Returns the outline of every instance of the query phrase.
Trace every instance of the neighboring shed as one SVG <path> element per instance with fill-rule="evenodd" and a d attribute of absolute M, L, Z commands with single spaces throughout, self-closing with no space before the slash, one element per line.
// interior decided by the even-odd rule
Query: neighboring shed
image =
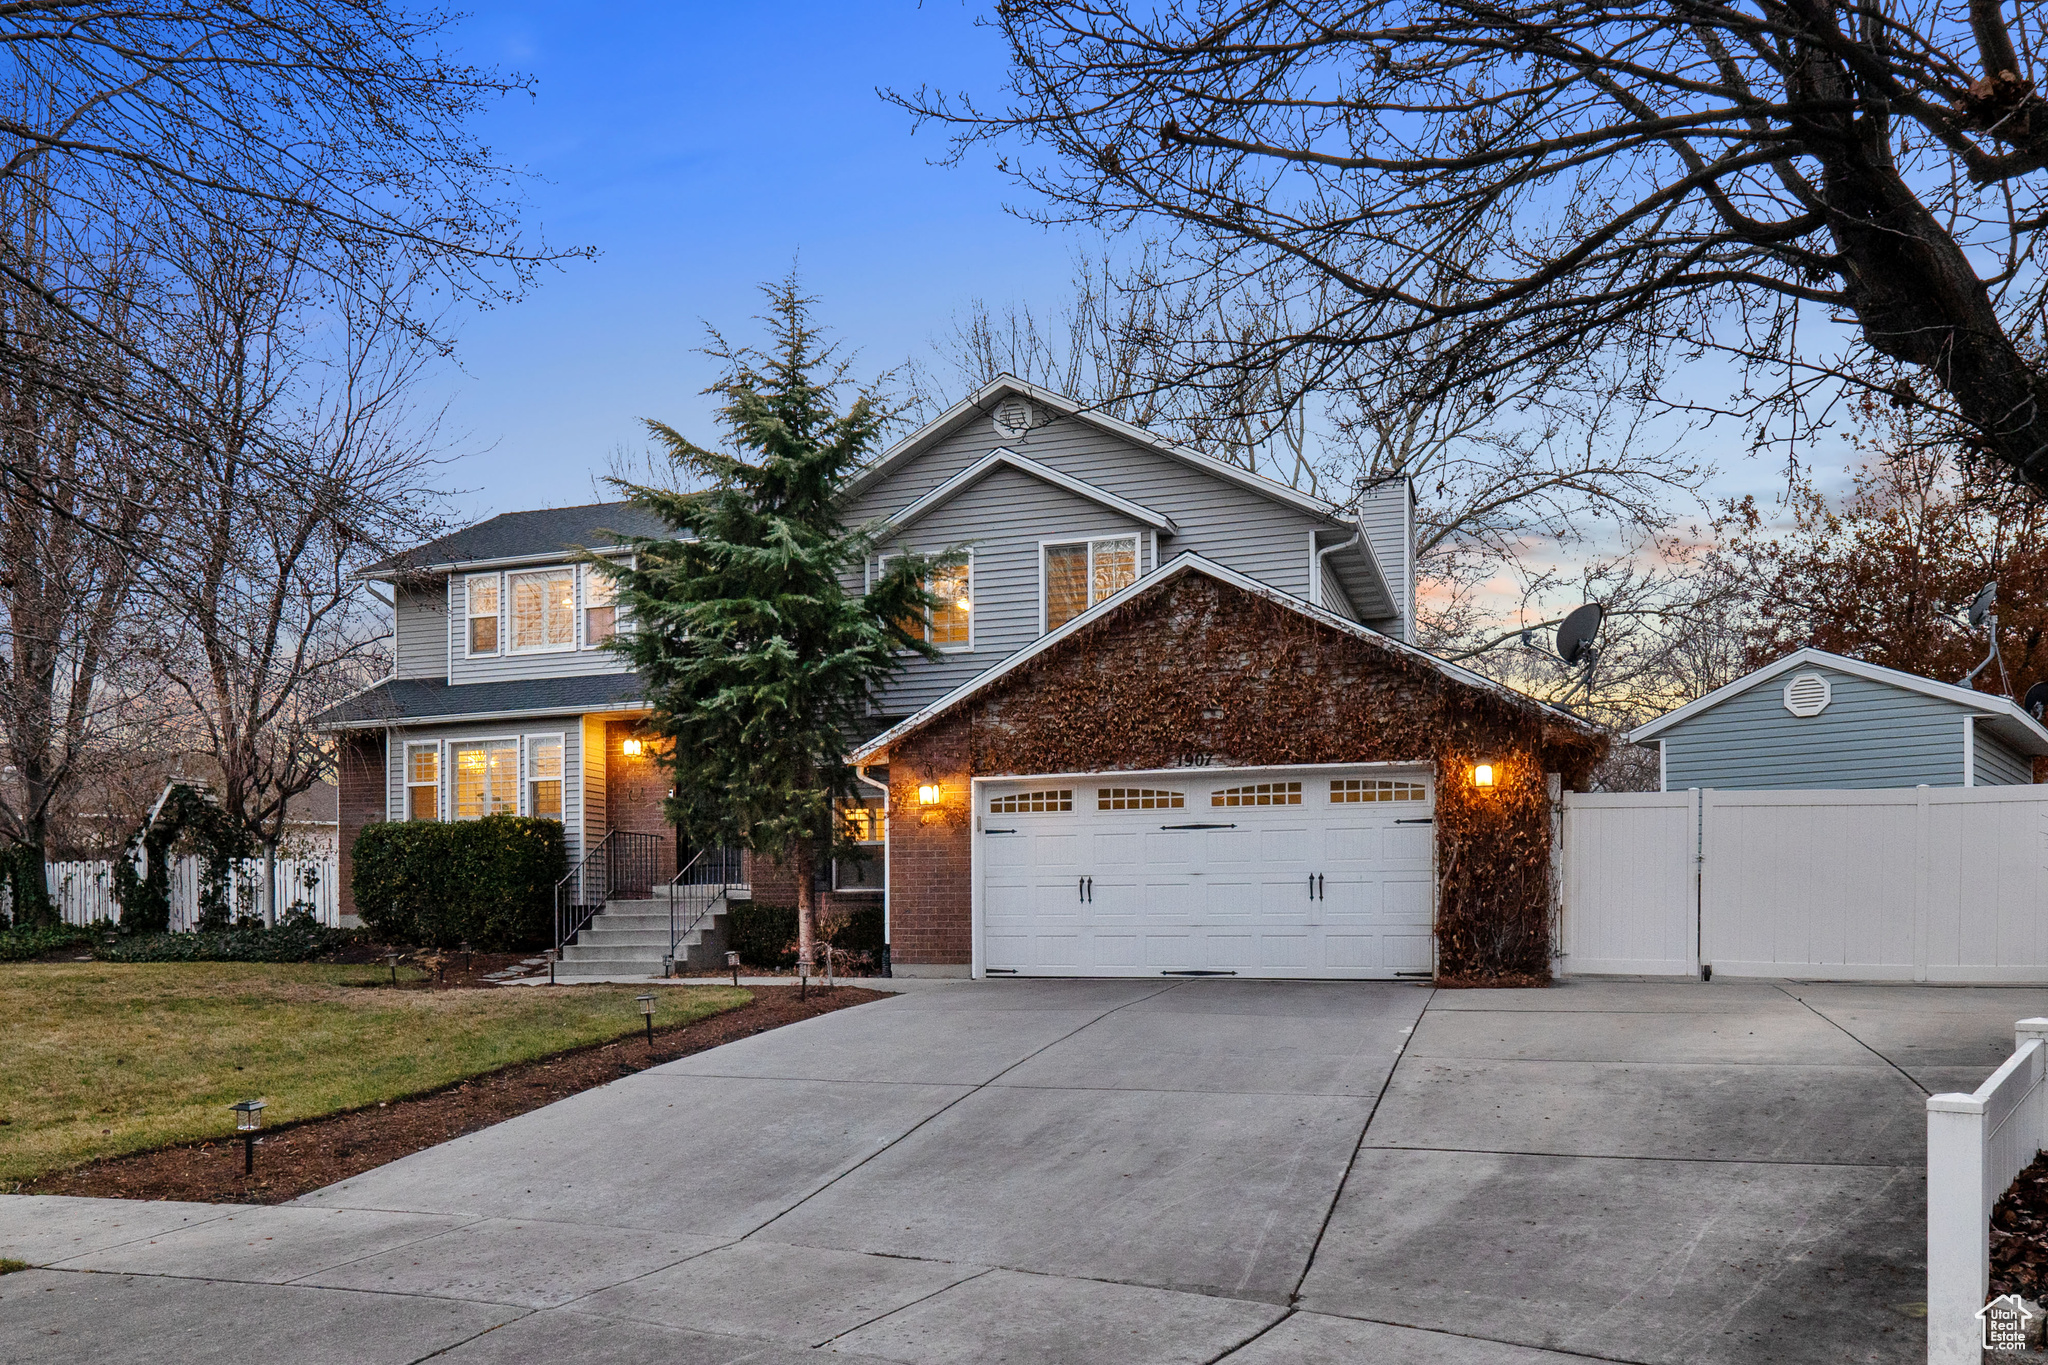
<path fill-rule="evenodd" d="M 2048 754 L 2048 730 L 2009 699 L 1806 647 L 1633 731 L 1630 741 L 1659 747 L 1662 789 L 1791 789 L 2017 785 L 2033 782 L 2033 759 Z"/>

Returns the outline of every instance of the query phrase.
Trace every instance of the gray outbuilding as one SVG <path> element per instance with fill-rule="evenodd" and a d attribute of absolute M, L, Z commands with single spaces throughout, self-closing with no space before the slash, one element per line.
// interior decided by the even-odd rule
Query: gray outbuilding
<path fill-rule="evenodd" d="M 2033 782 L 2033 759 L 2048 754 L 2048 729 L 2010 699 L 1805 647 L 1632 731 L 1630 742 L 1658 746 L 1662 789 L 1792 789 L 2019 785 Z"/>

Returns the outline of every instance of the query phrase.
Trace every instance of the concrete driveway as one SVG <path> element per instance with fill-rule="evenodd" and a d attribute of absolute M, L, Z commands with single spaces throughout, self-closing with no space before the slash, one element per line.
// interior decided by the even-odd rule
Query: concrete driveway
<path fill-rule="evenodd" d="M 1972 1086 L 2009 1052 L 2012 1020 L 2048 1011 L 2048 990 L 1753 984 L 1577 983 L 1546 991 L 1443 991 L 1397 984 L 1014 981 L 948 986 L 832 1014 L 633 1076 L 276 1208 L 0 1198 L 0 1253 L 53 1267 L 0 1278 L 0 1360 L 146 1362 L 244 1358 L 331 1361 L 791 1362 L 830 1354 L 902 1362 L 1278 1362 L 1897 1361 L 1923 1359 L 1923 1094 Z"/>

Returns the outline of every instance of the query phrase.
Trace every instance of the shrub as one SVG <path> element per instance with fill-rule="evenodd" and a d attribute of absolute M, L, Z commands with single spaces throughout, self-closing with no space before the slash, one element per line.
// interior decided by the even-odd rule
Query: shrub
<path fill-rule="evenodd" d="M 567 873 L 564 827 L 555 820 L 500 815 L 472 821 L 381 823 L 365 827 L 353 848 L 352 893 L 365 926 L 383 939 L 446 948 L 465 943 L 484 951 L 518 950 L 548 946 L 552 940 L 554 885 Z"/>
<path fill-rule="evenodd" d="M 846 952 L 866 955 L 869 962 L 878 964 L 883 943 L 884 924 L 882 906 L 878 901 L 825 916 L 820 928 L 820 936 L 835 948 Z"/>
<path fill-rule="evenodd" d="M 365 940 L 359 931 L 327 928 L 306 914 L 290 915 L 274 927 L 179 933 L 153 933 L 118 939 L 111 947 L 103 942 L 94 945 L 94 955 L 98 960 L 118 962 L 195 962 L 206 961 L 288 963 L 313 961 Z"/>
<path fill-rule="evenodd" d="M 0 961 L 28 961 L 59 950 L 88 943 L 94 935 L 87 927 L 58 924 L 50 926 L 11 929 L 0 932 Z"/>
<path fill-rule="evenodd" d="M 798 913 L 794 906 L 767 905 L 756 901 L 734 901 L 725 919 L 726 933 L 730 948 L 739 953 L 743 966 L 782 971 L 794 967 L 797 961 Z"/>

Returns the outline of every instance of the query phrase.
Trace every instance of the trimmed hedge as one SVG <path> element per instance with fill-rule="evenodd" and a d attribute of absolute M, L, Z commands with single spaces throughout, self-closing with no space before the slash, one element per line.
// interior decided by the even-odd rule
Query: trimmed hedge
<path fill-rule="evenodd" d="M 60 924 L 52 926 L 0 930 L 0 961 L 10 962 L 31 960 L 52 952 L 88 943 L 94 936 L 93 931 L 87 927 Z"/>
<path fill-rule="evenodd" d="M 103 940 L 92 948 L 95 959 L 116 962 L 244 962 L 291 963 L 315 961 L 336 951 L 366 941 L 361 931 L 327 928 L 306 914 L 288 916 L 275 927 L 223 931 L 147 934 L 119 939 L 110 947 Z"/>
<path fill-rule="evenodd" d="M 729 948 L 740 953 L 743 966 L 786 971 L 797 963 L 798 913 L 795 907 L 743 901 L 733 903 L 724 921 Z M 866 954 L 869 964 L 878 964 L 883 943 L 883 918 L 880 903 L 856 909 L 820 914 L 819 938 L 844 952 Z"/>
<path fill-rule="evenodd" d="M 351 886 L 357 911 L 367 929 L 382 940 L 446 948 L 466 943 L 479 951 L 508 951 L 547 947 L 553 939 L 553 887 L 567 873 L 565 833 L 559 821 L 499 814 L 476 820 L 449 822 L 418 821 L 372 824 L 363 829 L 354 846 Z"/>

